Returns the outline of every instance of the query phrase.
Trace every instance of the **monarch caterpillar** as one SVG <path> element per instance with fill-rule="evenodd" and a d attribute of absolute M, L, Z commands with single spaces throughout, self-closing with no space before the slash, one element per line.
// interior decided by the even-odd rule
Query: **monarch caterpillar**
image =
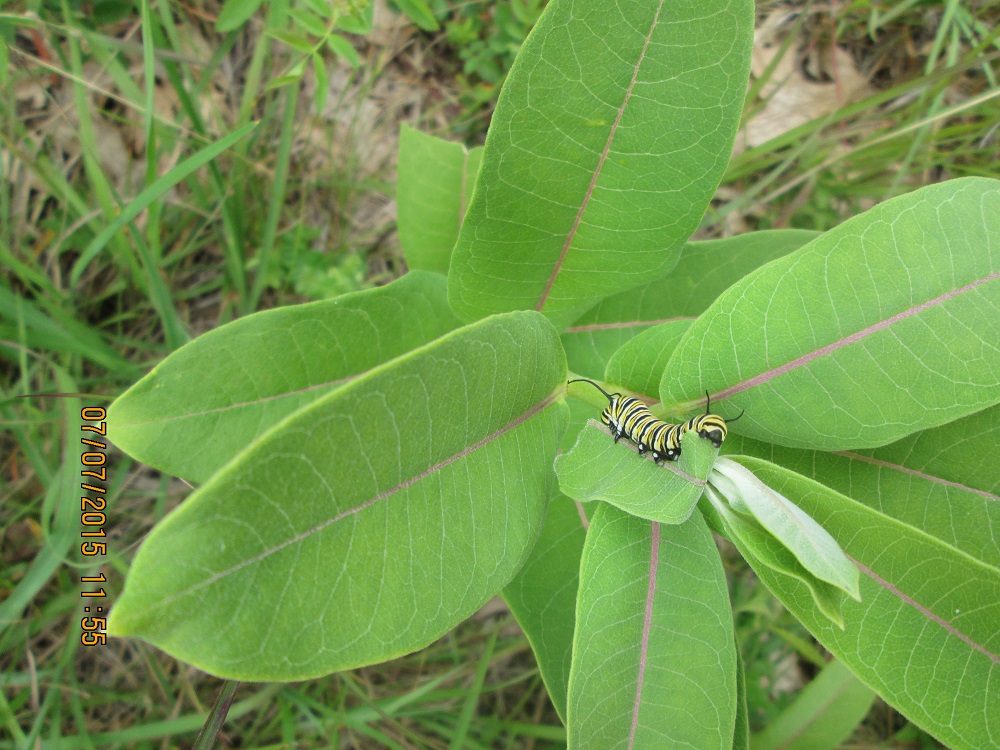
<path fill-rule="evenodd" d="M 637 445 L 640 456 L 650 451 L 655 462 L 660 464 L 665 460 L 673 461 L 679 458 L 681 451 L 681 440 L 685 432 L 691 430 L 712 443 L 715 448 L 719 448 L 727 435 L 727 424 L 743 416 L 743 412 L 732 420 L 726 420 L 722 416 L 709 413 L 710 400 L 706 391 L 707 402 L 706 412 L 679 424 L 670 424 L 657 419 L 640 399 L 633 397 L 624 397 L 619 393 L 610 394 L 591 380 L 575 379 L 567 382 L 585 382 L 591 384 L 609 399 L 609 404 L 601 413 L 602 422 L 610 427 L 614 443 L 624 437 Z"/>

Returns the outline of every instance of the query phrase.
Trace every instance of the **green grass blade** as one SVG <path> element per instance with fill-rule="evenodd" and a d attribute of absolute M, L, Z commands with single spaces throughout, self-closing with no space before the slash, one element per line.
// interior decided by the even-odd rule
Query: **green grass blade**
<path fill-rule="evenodd" d="M 142 191 L 124 209 L 121 214 L 93 239 L 85 249 L 74 265 L 70 277 L 71 284 L 76 285 L 87 266 L 106 246 L 112 237 L 150 205 L 161 197 L 171 188 L 239 141 L 256 128 L 257 123 L 248 123 L 214 143 L 200 150 L 177 165 Z"/>
<path fill-rule="evenodd" d="M 487 671 L 491 662 L 498 633 L 498 629 L 494 629 L 489 638 L 484 649 L 473 680 L 471 684 L 459 715 L 450 744 L 450 750 L 460 750 L 465 747 L 471 722 L 482 693 Z"/>

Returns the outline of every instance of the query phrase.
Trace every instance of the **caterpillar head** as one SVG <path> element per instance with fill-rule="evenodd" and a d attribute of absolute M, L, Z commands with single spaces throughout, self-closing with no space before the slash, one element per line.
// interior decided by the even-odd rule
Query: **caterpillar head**
<path fill-rule="evenodd" d="M 715 448 L 720 448 L 727 435 L 727 425 L 726 420 L 719 415 L 713 414 L 706 414 L 697 417 L 693 427 L 699 436 L 710 441 Z"/>
<path fill-rule="evenodd" d="M 693 419 L 691 423 L 691 429 L 695 430 L 699 436 L 710 441 L 716 449 L 720 448 L 728 433 L 728 423 L 736 421 L 744 415 L 743 411 L 735 418 L 727 420 L 719 415 L 710 413 L 711 402 L 709 393 L 706 389 L 706 413 Z"/>

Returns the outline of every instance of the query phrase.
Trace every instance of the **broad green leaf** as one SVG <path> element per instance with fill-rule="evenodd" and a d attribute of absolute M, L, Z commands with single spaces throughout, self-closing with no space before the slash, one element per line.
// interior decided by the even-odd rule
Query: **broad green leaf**
<path fill-rule="evenodd" d="M 732 617 L 724 573 L 713 539 L 701 516 L 695 513 L 687 523 L 666 526 L 640 519 L 603 503 L 594 515 L 583 552 L 570 684 L 568 733 L 570 750 L 629 748 L 636 750 L 667 748 L 732 749 L 736 711 L 736 659 Z"/>
<path fill-rule="evenodd" d="M 708 481 L 728 500 L 735 511 L 752 516 L 774 537 L 781 542 L 812 575 L 836 586 L 857 599 L 858 595 L 858 570 L 845 556 L 840 547 L 827 531 L 792 502 L 755 476 L 752 471 L 733 459 L 723 457 L 716 462 Z M 779 467 L 771 465 L 771 471 L 784 471 Z"/>
<path fill-rule="evenodd" d="M 587 424 L 595 415 L 593 405 L 572 398 L 565 401 L 569 407 L 569 417 L 566 431 L 564 432 L 560 447 L 560 452 L 565 453 L 571 450 L 576 443 L 580 432 L 585 428 Z"/>
<path fill-rule="evenodd" d="M 660 277 L 676 264 L 682 246 L 696 228 L 728 162 L 745 95 L 753 25 L 751 0 L 668 3 L 652 0 L 610 5 L 600 0 L 552 0 L 525 41 L 505 82 L 487 137 L 479 181 L 458 240 L 449 277 L 449 298 L 458 315 L 468 320 L 511 309 L 538 309 L 563 328 L 600 299 Z"/>
<path fill-rule="evenodd" d="M 756 570 L 758 566 L 765 566 L 796 579 L 805 584 L 818 610 L 839 627 L 844 628 L 842 608 L 846 595 L 842 589 L 816 577 L 797 559 L 787 547 L 761 526 L 755 518 L 735 512 L 721 495 L 710 486 L 706 490 L 699 507 L 717 533 L 732 541 L 739 548 L 742 555 Z"/>
<path fill-rule="evenodd" d="M 725 239 L 690 242 L 683 247 L 677 267 L 666 275 L 643 286 L 605 298 L 563 332 L 562 337 L 571 371 L 593 377 L 601 377 L 612 355 L 633 337 L 655 325 L 693 319 L 699 315 L 727 288 L 761 265 L 795 250 L 820 234 L 802 230 L 767 230 Z"/>
<path fill-rule="evenodd" d="M 112 404 L 108 413 L 109 436 L 119 448 L 141 461 L 165 472 L 202 482 L 245 447 L 285 417 L 376 366 L 435 339 L 460 325 L 447 306 L 444 281 L 435 275 L 415 271 L 386 286 L 319 302 L 256 313 L 209 332 L 174 352 Z"/>
<path fill-rule="evenodd" d="M 666 524 L 678 524 L 688 519 L 704 489 L 706 480 L 717 453 L 710 443 L 690 431 L 682 438 L 682 453 L 677 461 L 657 465 L 649 455 L 639 457 L 635 446 L 624 439 L 615 444 L 607 427 L 593 420 L 580 433 L 577 443 L 571 451 L 558 457 L 555 466 L 562 492 L 580 501 L 604 501 L 636 516 Z"/>
<path fill-rule="evenodd" d="M 750 745 L 753 750 L 835 750 L 852 735 L 857 726 L 866 716 L 875 698 L 873 691 L 857 679 L 849 669 L 837 660 L 828 663 L 812 681 L 805 687 L 788 707 L 761 732 L 753 736 Z"/>
<path fill-rule="evenodd" d="M 690 405 L 708 388 L 717 400 L 728 399 L 747 412 L 736 431 L 754 438 L 790 446 L 834 450 L 878 447 L 924 428 L 938 426 L 1000 402 L 1000 239 L 1000 180 L 966 178 L 930 186 L 888 201 L 822 235 L 798 251 L 765 266 L 728 290 L 692 325 L 673 354 L 659 391 L 664 404 Z"/>
<path fill-rule="evenodd" d="M 995 496 L 1000 495 L 1000 461 L 995 460 L 1000 453 L 1000 406 L 995 406 L 959 420 L 909 436 L 895 443 L 868 451 L 857 451 L 858 455 L 867 456 L 875 460 L 899 464 L 918 473 L 939 478 L 944 483 L 953 483 L 961 487 Z"/>
<path fill-rule="evenodd" d="M 731 435 L 722 448 L 725 453 L 745 453 L 777 463 L 823 484 L 884 514 L 910 525 L 983 562 L 1000 569 L 1000 495 L 995 493 L 1000 466 L 995 458 L 1000 454 L 1000 407 L 994 407 L 949 424 L 921 432 L 875 450 L 829 453 L 779 447 Z"/>
<path fill-rule="evenodd" d="M 540 536 L 521 570 L 501 593 L 528 638 L 551 699 L 560 717 L 565 723 L 580 562 L 586 536 L 587 521 L 580 506 L 566 495 L 556 494 L 550 502 Z"/>
<path fill-rule="evenodd" d="M 241 26 L 255 13 L 262 4 L 263 0 L 226 0 L 216 20 L 216 29 L 220 32 L 233 31 Z"/>
<path fill-rule="evenodd" d="M 135 558 L 123 593 L 107 622 L 109 634 L 138 637 L 212 674 L 239 680 L 299 680 L 387 660 L 426 646 L 476 610 L 511 580 L 526 558 L 539 533 L 547 500 L 554 490 L 551 465 L 566 418 L 561 395 L 566 372 L 556 332 L 541 315 L 529 312 L 497 316 L 462 329 L 378 368 L 294 414 L 227 465 L 152 531 Z"/>
<path fill-rule="evenodd" d="M 605 372 L 605 380 L 641 394 L 657 394 L 664 369 L 677 344 L 690 325 L 689 320 L 679 320 L 656 326 L 640 333 L 622 347 L 611 357 Z"/>
<path fill-rule="evenodd" d="M 421 132 L 403 122 L 400 134 L 397 193 L 399 237 L 408 267 L 447 274 L 452 252 L 471 196 L 482 153 L 482 148 L 466 149 L 462 144 L 450 142 Z"/>
<path fill-rule="evenodd" d="M 989 748 L 1000 733 L 1000 714 L 989 709 L 1000 701 L 996 673 L 1000 660 L 1000 576 L 996 569 L 981 563 L 922 532 L 832 491 L 817 491 L 813 481 L 771 469 L 765 462 L 740 458 L 760 479 L 791 499 L 829 532 L 861 569 L 861 603 L 846 599 L 843 610 L 846 627 L 842 631 L 817 612 L 810 595 L 800 582 L 747 558 L 759 577 L 837 658 L 904 715 L 955 750 Z"/>

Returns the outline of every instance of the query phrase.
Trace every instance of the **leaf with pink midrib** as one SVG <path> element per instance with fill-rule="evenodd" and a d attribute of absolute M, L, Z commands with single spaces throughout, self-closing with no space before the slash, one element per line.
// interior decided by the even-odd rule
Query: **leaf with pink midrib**
<path fill-rule="evenodd" d="M 142 638 L 208 672 L 231 679 L 298 680 L 386 660 L 422 648 L 474 612 L 514 576 L 535 541 L 553 485 L 551 466 L 567 414 L 561 398 L 566 372 L 555 329 L 537 312 L 502 315 L 461 329 L 382 366 L 295 413 L 225 467 L 154 529 L 138 552 L 123 593 L 108 621 L 109 634 Z"/>
<path fill-rule="evenodd" d="M 711 533 L 698 513 L 680 525 L 663 525 L 637 518 L 606 504 L 600 505 L 592 520 L 582 558 L 569 701 L 569 750 L 638 750 L 671 747 L 731 750 L 737 705 L 735 648 L 730 605 L 721 563 Z"/>
<path fill-rule="evenodd" d="M 726 289 L 760 266 L 793 251 L 816 237 L 819 233 L 800 230 L 764 230 L 723 239 L 688 242 L 682 250 L 680 263 L 671 272 L 649 283 L 603 299 L 574 322 L 561 336 L 572 372 L 600 379 L 611 357 L 634 338 L 656 326 L 694 320 Z M 648 374 L 658 378 L 663 368 Z"/>
<path fill-rule="evenodd" d="M 458 316 L 469 320 L 512 309 L 538 309 L 562 329 L 598 300 L 662 276 L 675 264 L 682 245 L 695 230 L 724 171 L 735 135 L 745 94 L 753 21 L 752 2 L 728 0 L 711 4 L 652 1 L 612 5 L 596 0 L 550 3 L 526 40 L 505 82 L 486 141 L 480 174 L 449 270 L 449 299 Z"/>
<path fill-rule="evenodd" d="M 738 459 L 762 480 L 792 500 L 830 532 L 861 571 L 861 602 L 846 600 L 843 606 L 844 630 L 838 628 L 817 612 L 804 585 L 748 558 L 760 578 L 830 651 L 899 711 L 952 748 L 972 750 L 993 745 L 1000 734 L 1000 716 L 990 709 L 1000 700 L 997 678 L 1000 668 L 1000 574 L 995 567 L 983 563 L 912 526 L 893 519 L 792 472 L 755 459 Z M 965 707 L 960 711 L 941 709 L 942 705 Z"/>
<path fill-rule="evenodd" d="M 747 412 L 733 432 L 781 445 L 826 450 L 845 450 L 876 447 L 1000 403 L 1000 180 L 966 178 L 930 186 L 888 201 L 836 227 L 795 252 L 765 266 L 729 289 L 693 324 L 677 346 L 660 383 L 660 398 L 667 405 L 695 403 L 707 388 L 717 408 L 724 402 Z"/>
<path fill-rule="evenodd" d="M 1000 497 L 997 493 L 1000 467 L 993 457 L 1000 454 L 1000 406 L 992 408 L 936 428 L 925 430 L 886 446 L 868 451 L 845 451 L 831 453 L 774 446 L 731 434 L 724 445 L 724 453 L 752 455 L 773 462 L 812 479 L 880 512 L 934 537 L 957 550 L 1000 570 Z"/>

